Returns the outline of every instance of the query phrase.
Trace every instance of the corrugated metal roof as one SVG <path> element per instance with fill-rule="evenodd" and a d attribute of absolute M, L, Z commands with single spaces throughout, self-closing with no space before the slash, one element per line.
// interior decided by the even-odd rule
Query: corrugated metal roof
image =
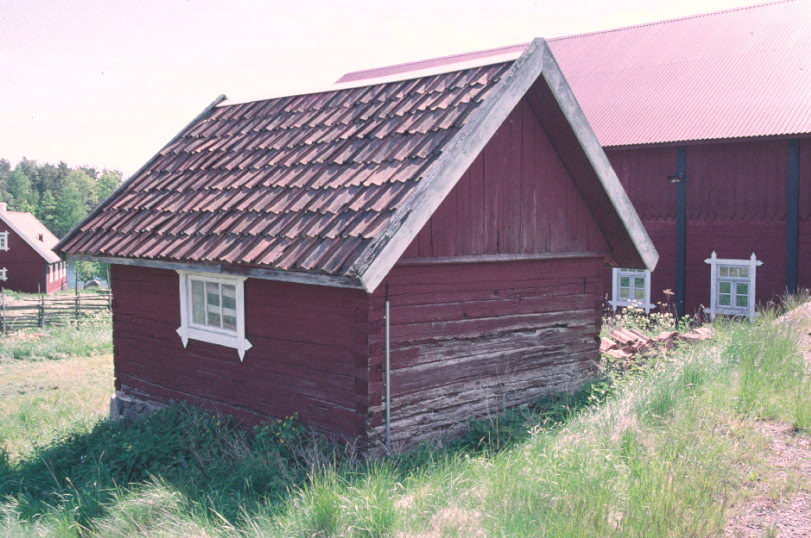
<path fill-rule="evenodd" d="M 811 3 L 807 0 L 790 0 L 581 35 L 551 39 L 548 43 L 603 147 L 811 133 Z M 348 74 L 340 80 L 360 80 L 474 60 L 485 61 L 492 56 L 513 53 L 517 56 L 527 45 L 526 44 Z"/>
<path fill-rule="evenodd" d="M 398 82 L 220 106 L 196 121 L 162 151 L 60 246 L 69 254 L 207 263 L 232 263 L 283 270 L 343 276 L 364 248 L 384 230 L 391 217 L 421 182 L 422 175 L 512 64 L 504 63 Z"/>
<path fill-rule="evenodd" d="M 0 211 L 0 221 L 4 222 L 32 247 L 45 260 L 50 263 L 55 263 L 62 260 L 52 249 L 58 244 L 58 238 L 51 233 L 35 216 L 27 212 Z"/>

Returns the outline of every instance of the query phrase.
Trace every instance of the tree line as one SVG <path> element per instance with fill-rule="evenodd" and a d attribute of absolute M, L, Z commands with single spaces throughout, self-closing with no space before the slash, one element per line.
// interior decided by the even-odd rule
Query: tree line
<path fill-rule="evenodd" d="M 40 164 L 33 160 L 23 158 L 16 166 L 12 167 L 8 160 L 0 158 L 0 202 L 6 202 L 10 211 L 20 211 L 32 213 L 58 237 L 62 237 L 84 218 L 96 205 L 107 197 L 121 184 L 123 176 L 119 170 L 99 170 L 88 166 L 70 167 L 65 162 Z"/>

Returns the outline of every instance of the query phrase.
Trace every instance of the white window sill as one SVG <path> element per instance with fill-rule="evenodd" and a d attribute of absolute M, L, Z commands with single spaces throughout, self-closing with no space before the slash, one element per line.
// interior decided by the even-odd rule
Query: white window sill
<path fill-rule="evenodd" d="M 244 355 L 247 350 L 251 349 L 252 345 L 246 338 L 241 338 L 237 335 L 217 332 L 191 327 L 185 328 L 181 326 L 176 330 L 181 338 L 184 348 L 187 347 L 189 339 L 196 340 L 231 348 L 238 350 L 241 362 L 244 358 Z"/>

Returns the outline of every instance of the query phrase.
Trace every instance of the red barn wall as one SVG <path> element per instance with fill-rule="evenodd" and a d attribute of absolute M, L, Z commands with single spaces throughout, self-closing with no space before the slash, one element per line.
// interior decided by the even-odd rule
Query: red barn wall
<path fill-rule="evenodd" d="M 545 131 L 525 98 L 519 103 L 450 193 L 404 254 L 406 258 L 450 257 L 460 255 L 481 255 L 579 252 L 608 252 L 607 243 Z"/>
<path fill-rule="evenodd" d="M 0 221 L 0 232 L 8 231 L 8 251 L 0 250 L 0 268 L 4 267 L 8 269 L 8 280 L 0 282 L 0 287 L 11 290 L 30 293 L 44 292 L 48 293 L 54 289 L 47 289 L 46 269 L 48 265 L 39 254 L 22 238 Z"/>
<path fill-rule="evenodd" d="M 788 155 L 788 140 L 755 141 L 695 144 L 686 147 L 687 229 L 685 279 L 685 310 L 690 313 L 710 304 L 710 267 L 704 261 L 714 251 L 722 258 L 749 258 L 753 251 L 764 264 L 757 270 L 757 301 L 762 303 L 782 294 L 785 290 L 786 222 L 786 182 Z M 676 171 L 676 146 L 665 147 L 607 150 L 610 160 L 660 254 L 660 259 L 651 281 L 652 302 L 664 301 L 662 290 L 675 288 L 675 187 L 665 179 Z M 811 193 L 809 171 L 801 166 L 801 226 L 800 285 L 811 280 L 811 274 L 804 268 L 803 255 L 811 262 L 811 240 L 803 243 L 803 225 L 810 231 L 811 201 Z M 610 271 L 606 271 L 605 282 L 610 295 Z M 804 154 L 811 153 L 807 139 L 802 144 Z"/>
<path fill-rule="evenodd" d="M 249 425 L 273 417 L 282 417 L 298 413 L 302 421 L 324 431 L 353 438 L 364 434 L 367 409 L 368 295 L 363 291 L 321 287 L 253 279 L 245 281 L 246 335 L 252 346 L 241 363 L 235 349 L 192 340 L 185 350 L 176 331 L 180 323 L 178 274 L 174 271 L 112 265 L 112 276 L 116 390 L 144 395 L 155 401 L 184 400 L 205 408 L 232 415 Z"/>
<path fill-rule="evenodd" d="M 504 408 L 530 402 L 550 393 L 575 390 L 593 374 L 593 362 L 598 353 L 603 257 L 477 264 L 398 264 L 387 278 L 390 292 L 392 393 L 391 427 L 393 447 L 403 447 L 442 432 L 460 432 L 471 418 L 495 414 Z M 385 283 L 371 296 L 371 353 L 370 392 L 371 441 L 382 442 L 384 438 L 383 376 Z"/>
<path fill-rule="evenodd" d="M 800 139 L 799 186 L 799 222 L 798 287 L 811 289 L 811 138 Z"/>

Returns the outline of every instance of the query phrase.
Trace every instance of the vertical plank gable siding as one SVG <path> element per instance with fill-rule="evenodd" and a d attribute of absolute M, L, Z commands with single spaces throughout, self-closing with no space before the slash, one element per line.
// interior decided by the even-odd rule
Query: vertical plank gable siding
<path fill-rule="evenodd" d="M 548 393 L 574 390 L 592 375 L 594 360 L 598 354 L 599 308 L 602 296 L 602 257 L 584 259 L 478 264 L 397 265 L 389 276 L 391 311 L 392 419 L 392 439 L 396 446 L 406 446 L 442 432 L 460 432 L 470 418 L 486 416 L 507 407 L 530 402 Z M 384 430 L 381 396 L 383 389 L 384 331 L 383 319 L 384 289 L 379 289 L 371 297 L 370 441 L 382 442 Z"/>
<path fill-rule="evenodd" d="M 403 258 L 424 258 L 462 255 L 585 252 L 608 252 L 608 246 L 547 134 L 525 98 L 516 107 L 440 206 L 404 254 Z"/>
<path fill-rule="evenodd" d="M 353 438 L 364 435 L 368 402 L 366 355 L 367 351 L 368 294 L 360 291 L 248 279 L 245 286 L 246 334 L 253 346 L 241 364 L 234 349 L 192 340 L 185 351 L 176 332 L 180 318 L 177 274 L 171 271 L 114 265 L 112 269 L 116 389 L 146 394 L 158 401 L 185 400 L 205 408 L 232 415 L 249 424 L 298 412 L 303 421 L 323 431 Z"/>
<path fill-rule="evenodd" d="M 710 303 L 710 268 L 703 260 L 714 250 L 719 257 L 746 259 L 754 252 L 765 264 L 757 274 L 757 301 L 764 302 L 785 291 L 785 196 L 787 165 L 787 140 L 742 141 L 687 145 L 687 243 L 685 308 L 688 314 Z M 651 288 L 653 302 L 666 300 L 661 290 L 674 288 L 675 278 L 675 186 L 666 181 L 668 176 L 676 172 L 676 146 L 649 148 L 607 149 L 607 153 L 618 176 L 640 216 L 660 255 L 659 263 L 652 275 Z M 804 223 L 810 222 L 811 208 L 811 188 L 806 187 L 800 201 L 800 236 L 802 241 Z M 811 246 L 800 244 L 800 276 L 805 261 L 811 264 Z M 811 271 L 805 271 L 806 281 L 811 283 Z M 610 283 L 610 271 L 605 272 L 605 282 Z M 805 224 L 807 232 L 811 235 L 811 224 Z M 811 180 L 806 169 L 806 186 Z M 807 148 L 811 145 L 807 138 L 803 142 Z"/>

